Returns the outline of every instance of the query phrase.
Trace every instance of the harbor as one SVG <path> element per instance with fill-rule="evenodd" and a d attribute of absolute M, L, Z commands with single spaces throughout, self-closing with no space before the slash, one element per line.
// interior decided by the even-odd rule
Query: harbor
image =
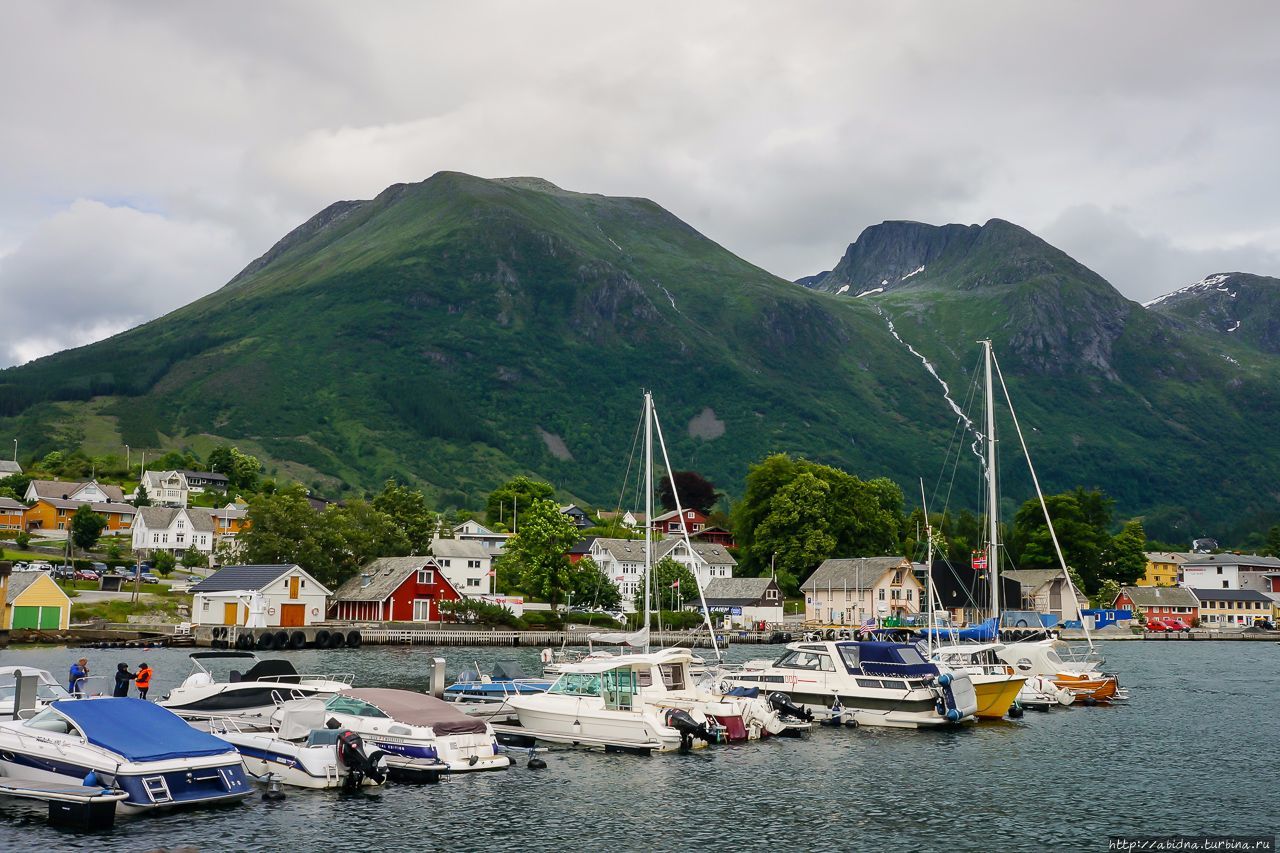
<path fill-rule="evenodd" d="M 264 850 L 264 839 L 287 839 L 295 849 L 376 850 L 510 847 L 516 838 L 521 850 L 595 849 L 694 849 L 748 839 L 786 838 L 786 849 L 923 849 L 982 850 L 1104 849 L 1109 833 L 1273 832 L 1280 819 L 1267 771 L 1280 757 L 1270 732 L 1272 710 L 1280 700 L 1280 658 L 1273 643 L 1175 645 L 1102 642 L 1103 652 L 1133 695 L 1127 704 L 1068 708 L 1015 720 L 987 721 L 927 731 L 816 727 L 801 739 L 777 739 L 642 757 L 554 747 L 542 754 L 547 768 L 530 771 L 521 757 L 505 772 L 449 776 L 436 786 L 388 785 L 351 794 L 290 789 L 281 801 L 252 796 L 238 806 L 120 818 L 114 829 L 87 842 L 100 851 L 171 849 L 233 851 Z M 514 660 L 530 672 L 539 671 L 540 649 L 364 647 L 353 649 L 285 653 L 300 672 L 329 669 L 336 654 L 358 684 L 427 691 L 432 657 L 445 656 L 451 681 L 463 669 L 489 670 L 499 660 Z M 78 842 L 47 823 L 42 803 L 0 799 L 0 849 L 64 849 Z M 176 688 L 190 670 L 186 649 L 149 650 L 157 696 Z M 5 662 L 62 672 L 81 652 L 66 647 L 11 647 Z M 1177 757 L 1184 769 L 1177 780 L 1155 773 L 1143 756 L 1168 754 L 1171 730 L 1179 732 Z M 783 646 L 729 646 L 729 662 L 780 656 Z M 85 651 L 92 673 L 115 669 L 119 651 Z M 1248 762 L 1224 767 L 1221 757 L 1248 743 Z M 1201 716 L 1207 705 L 1232 708 L 1230 715 Z M 1159 795 L 1177 784 L 1179 797 Z"/>

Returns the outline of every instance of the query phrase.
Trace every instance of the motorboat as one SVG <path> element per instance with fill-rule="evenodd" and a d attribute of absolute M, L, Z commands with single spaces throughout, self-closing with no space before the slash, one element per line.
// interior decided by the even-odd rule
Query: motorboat
<path fill-rule="evenodd" d="M 461 705 L 499 705 L 511 696 L 546 692 L 552 683 L 551 679 L 538 679 L 529 677 L 518 664 L 511 662 L 497 662 L 489 674 L 481 674 L 478 667 L 460 673 L 458 679 L 443 690 L 443 700 Z"/>
<path fill-rule="evenodd" d="M 29 718 L 0 722 L 0 774 L 26 780 L 67 784 L 102 785 L 128 794 L 116 807 L 120 812 L 131 813 L 179 807 L 203 806 L 242 800 L 253 792 L 238 753 L 231 745 L 206 732 L 197 731 L 173 713 L 141 698 L 58 699 L 31 713 Z"/>
<path fill-rule="evenodd" d="M 16 717 L 16 709 L 18 678 L 23 675 L 35 678 L 35 690 L 30 700 L 38 707 L 60 699 L 70 699 L 71 695 L 48 671 L 32 667 L 22 666 L 0 667 L 0 717 Z"/>
<path fill-rule="evenodd" d="M 1127 698 L 1127 694 L 1121 690 L 1117 676 L 1101 672 L 1099 658 L 1073 661 L 1064 660 L 1058 653 L 1059 640 L 1048 638 L 1041 640 L 1006 644 L 997 654 L 1002 661 L 1011 665 L 1020 674 L 1040 676 L 1053 683 L 1056 687 L 1070 691 L 1075 697 L 1097 702 L 1111 702 Z"/>
<path fill-rule="evenodd" d="M 826 641 L 792 643 L 777 661 L 749 661 L 741 670 L 726 672 L 722 679 L 735 686 L 753 687 L 786 695 L 793 703 L 817 714 L 853 721 L 860 725 L 917 728 L 954 724 L 972 718 L 979 707 L 971 678 L 967 674 L 946 672 L 923 658 L 915 644 L 880 641 Z"/>
<path fill-rule="evenodd" d="M 283 784 L 314 789 L 345 788 L 380 785 L 387 779 L 388 771 L 385 756 L 381 751 L 366 749 L 360 736 L 350 731 L 327 727 L 327 712 L 322 699 L 301 699 L 284 703 L 277 716 L 277 722 L 256 723 L 245 718 L 216 718 L 203 722 L 192 723 L 235 747 L 240 754 L 246 771 L 256 779 L 264 781 L 277 780 Z"/>
<path fill-rule="evenodd" d="M 974 715 L 980 719 L 1000 719 L 1006 716 L 1026 684 L 1027 676 L 1017 674 L 1012 666 L 999 659 L 997 653 L 1003 646 L 993 643 L 940 646 L 932 651 L 931 660 L 944 670 L 967 675 L 972 683 L 978 706 Z"/>
<path fill-rule="evenodd" d="M 492 726 L 487 722 L 461 712 L 452 704 L 428 695 L 405 690 L 378 688 L 358 688 L 330 696 L 324 703 L 325 725 L 356 733 L 371 746 L 386 753 L 388 766 L 393 770 L 434 770 L 452 773 L 504 769 L 510 765 L 510 758 L 501 752 Z M 271 719 L 279 726 L 297 700 L 281 704 Z"/>
<path fill-rule="evenodd" d="M 282 700 L 314 697 L 328 697 L 350 689 L 353 679 L 350 673 L 316 675 L 300 674 L 287 659 L 260 659 L 251 651 L 210 651 L 192 653 L 193 672 L 177 687 L 172 689 L 158 704 L 187 719 L 207 719 L 213 717 L 270 715 Z M 210 669 L 220 662 L 232 666 L 238 664 L 245 666 L 244 672 L 233 668 L 222 678 Z"/>

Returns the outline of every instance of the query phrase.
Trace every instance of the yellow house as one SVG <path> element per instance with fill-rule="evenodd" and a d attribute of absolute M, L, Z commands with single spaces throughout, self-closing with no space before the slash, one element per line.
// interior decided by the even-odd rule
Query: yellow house
<path fill-rule="evenodd" d="M 1151 587 L 1162 586 L 1172 587 L 1180 585 L 1183 564 L 1197 555 L 1188 553 L 1168 552 L 1147 552 L 1147 559 L 1145 576 L 1134 585 Z"/>
<path fill-rule="evenodd" d="M 0 497 L 0 529 L 21 530 L 25 529 L 25 519 L 26 505 L 18 501 L 5 497 Z"/>
<path fill-rule="evenodd" d="M 9 629 L 35 628 L 55 630 L 68 628 L 71 605 L 71 600 L 48 575 L 42 572 L 23 572 L 13 574 L 7 579 L 3 623 L 3 627 Z"/>
<path fill-rule="evenodd" d="M 845 625 L 859 625 L 871 620 L 892 617 L 900 617 L 917 613 L 922 600 L 923 586 L 915 576 L 911 562 L 902 556 L 826 559 L 802 585 L 806 601 L 806 621 Z"/>

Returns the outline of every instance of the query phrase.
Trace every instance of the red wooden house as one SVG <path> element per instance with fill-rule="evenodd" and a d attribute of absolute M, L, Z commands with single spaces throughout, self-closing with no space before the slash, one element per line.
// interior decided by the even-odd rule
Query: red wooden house
<path fill-rule="evenodd" d="M 674 510 L 654 517 L 650 528 L 661 535 L 678 535 L 684 533 L 683 528 L 687 528 L 690 535 L 700 532 L 706 527 L 707 515 L 695 509 L 684 509 L 682 513 Z"/>
<path fill-rule="evenodd" d="M 1112 607 L 1132 610 L 1136 617 L 1141 614 L 1148 620 L 1155 619 L 1163 621 L 1177 620 L 1188 626 L 1199 617 L 1199 602 L 1190 590 L 1180 587 L 1133 587 L 1123 587 L 1114 600 Z"/>
<path fill-rule="evenodd" d="M 404 621 L 427 622 L 441 621 L 439 602 L 456 601 L 463 597 L 444 575 L 432 557 L 409 557 L 378 558 L 362 568 L 361 573 L 348 580 L 332 595 L 329 618 L 340 620 L 367 621 Z"/>
<path fill-rule="evenodd" d="M 727 548 L 736 548 L 733 533 L 721 527 L 705 526 L 699 532 L 690 534 L 693 539 L 699 541 L 717 544 Z"/>

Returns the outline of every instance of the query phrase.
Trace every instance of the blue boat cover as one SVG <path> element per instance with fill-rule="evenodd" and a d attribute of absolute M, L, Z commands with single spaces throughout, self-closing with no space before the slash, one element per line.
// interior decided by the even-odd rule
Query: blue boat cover
<path fill-rule="evenodd" d="M 926 629 L 922 632 L 926 634 L 932 632 L 935 638 L 942 641 L 947 641 L 951 640 L 973 642 L 991 642 L 997 637 L 997 628 L 996 619 L 992 617 L 977 625 L 957 629 L 949 628 L 938 628 Z"/>
<path fill-rule="evenodd" d="M 115 753 L 130 761 L 141 762 L 216 755 L 235 751 L 231 745 L 207 733 L 197 731 L 172 712 L 151 702 L 130 697 L 61 700 L 53 702 L 51 708 L 73 721 L 89 742 Z"/>
<path fill-rule="evenodd" d="M 760 690 L 756 687 L 734 687 L 726 695 L 745 698 L 754 698 L 758 697 Z"/>
<path fill-rule="evenodd" d="M 856 646 L 860 665 L 864 673 L 871 675 L 913 677 L 938 674 L 938 670 L 935 665 L 924 660 L 914 645 L 900 643 L 877 641 L 860 641 L 862 642 L 839 643 L 840 646 L 849 645 Z"/>

